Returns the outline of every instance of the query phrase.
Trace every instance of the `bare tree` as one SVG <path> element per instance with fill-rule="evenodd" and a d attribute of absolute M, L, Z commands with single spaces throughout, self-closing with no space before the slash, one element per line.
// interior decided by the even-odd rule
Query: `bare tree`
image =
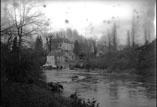
<path fill-rule="evenodd" d="M 135 44 L 136 37 L 135 39 L 135 34 L 138 28 L 139 27 L 137 27 L 139 23 L 136 19 L 134 14 L 132 19 L 131 26 L 131 37 L 132 43 L 132 47 L 135 47 L 136 43 Z"/>
<path fill-rule="evenodd" d="M 10 32 L 11 35 L 9 35 L 11 39 L 14 36 L 18 37 L 17 38 L 19 50 L 20 50 L 21 50 L 23 45 L 26 43 L 28 43 L 28 37 L 29 39 L 32 35 L 37 34 L 37 32 L 42 25 L 44 25 L 43 20 L 40 18 L 44 15 L 39 11 L 39 4 L 36 3 L 36 1 L 26 0 L 11 0 L 8 5 L 7 4 L 6 11 L 8 16 L 8 20 L 7 24 L 10 26 L 6 27 L 6 25 L 3 29 L 3 34 L 4 32 L 7 36 L 8 34 L 4 31 L 9 28 L 11 29 Z M 18 51 L 20 52 L 22 51 Z M 19 54 L 20 56 L 20 53 Z"/>
<path fill-rule="evenodd" d="M 111 49 L 111 38 L 109 32 L 108 33 L 108 48 Z"/>
<path fill-rule="evenodd" d="M 116 50 L 117 48 L 117 31 L 116 24 L 114 23 L 112 35 L 113 37 L 113 49 Z"/>
<path fill-rule="evenodd" d="M 93 47 L 94 55 L 96 58 L 97 52 L 97 45 L 96 40 L 93 39 Z"/>
<path fill-rule="evenodd" d="M 132 45 L 134 48 L 135 44 L 135 28 L 133 24 L 132 26 L 132 30 L 131 34 L 132 40 Z"/>
<path fill-rule="evenodd" d="M 148 32 L 146 28 L 144 30 L 144 38 L 145 44 L 148 44 Z"/>
<path fill-rule="evenodd" d="M 127 34 L 127 46 L 129 49 L 131 45 L 130 40 L 130 33 L 128 29 Z"/>

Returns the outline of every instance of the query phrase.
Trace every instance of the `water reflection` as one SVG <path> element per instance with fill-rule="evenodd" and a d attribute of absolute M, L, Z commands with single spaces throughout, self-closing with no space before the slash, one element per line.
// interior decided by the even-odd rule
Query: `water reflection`
<path fill-rule="evenodd" d="M 115 82 L 111 82 L 113 83 L 110 83 L 109 87 L 108 91 L 109 89 L 109 94 L 111 98 L 111 100 L 114 100 L 119 98 L 118 91 L 118 84 Z"/>
<path fill-rule="evenodd" d="M 155 90 L 156 90 L 155 85 L 151 82 L 140 80 L 140 77 L 124 75 L 118 75 L 104 74 L 96 72 L 88 73 L 90 72 L 77 71 L 63 70 L 61 71 L 45 71 L 46 77 L 47 77 L 47 81 L 58 81 L 62 83 L 64 87 L 64 94 L 68 97 L 71 93 L 78 92 L 80 96 L 81 97 L 86 99 L 91 98 L 89 99 L 95 98 L 99 102 L 101 107 L 156 107 L 156 103 Z M 77 81 L 72 81 L 71 77 L 76 75 L 80 77 Z"/>

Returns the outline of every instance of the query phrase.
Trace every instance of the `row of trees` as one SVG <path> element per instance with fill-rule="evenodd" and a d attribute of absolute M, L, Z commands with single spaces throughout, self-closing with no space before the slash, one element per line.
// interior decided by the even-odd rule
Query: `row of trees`
<path fill-rule="evenodd" d="M 105 39 L 103 39 L 105 42 L 105 44 L 109 49 L 116 50 L 120 47 L 118 46 L 119 42 L 117 33 L 118 27 L 116 26 L 119 26 L 115 23 L 114 23 L 110 33 L 109 30 L 106 37 L 106 41 Z M 136 42 L 137 38 L 137 31 L 138 31 L 140 27 L 138 27 L 138 23 L 139 24 L 134 18 L 131 25 L 131 30 L 128 30 L 127 33 L 126 38 L 127 36 L 126 41 L 126 45 L 124 46 L 128 48 L 131 47 L 137 47 L 135 46 L 140 45 Z M 139 40 L 142 41 L 144 41 L 144 44 L 146 44 L 150 43 L 151 39 L 151 34 L 149 28 L 144 25 L 143 32 L 143 39 Z"/>
<path fill-rule="evenodd" d="M 104 46 L 101 42 L 100 44 L 94 40 L 92 39 L 90 39 L 76 40 L 74 44 L 74 52 L 77 57 L 83 54 L 85 56 L 86 60 L 86 62 L 90 64 L 94 67 L 103 67 L 101 68 L 109 67 L 109 66 L 114 69 L 116 68 L 114 66 L 119 65 L 120 67 L 135 69 L 137 67 L 136 64 L 139 59 L 138 55 L 137 54 L 141 51 L 137 51 L 138 48 L 140 48 L 139 44 L 136 41 L 136 37 L 137 27 L 135 22 L 131 24 L 133 25 L 132 26 L 131 30 L 128 30 L 127 33 L 127 39 L 126 37 L 127 44 L 120 50 L 122 51 L 117 51 L 119 47 L 118 44 L 117 27 L 116 23 L 115 22 L 109 34 L 109 31 L 106 39 L 104 43 L 106 44 Z M 144 29 L 143 39 L 144 41 L 144 47 L 148 45 L 150 43 L 150 39 L 151 37 L 149 29 L 145 28 Z M 100 50 L 100 46 L 101 44 L 103 48 L 107 50 L 105 51 L 104 51 L 103 55 L 99 57 L 92 57 L 98 55 L 96 54 L 102 50 Z M 124 55 L 123 59 L 118 59 L 119 58 L 121 58 L 118 56 L 122 56 Z M 118 60 L 122 60 L 122 63 L 118 61 Z M 114 65 L 112 67 L 109 65 Z M 134 58 L 131 57 L 135 56 L 134 57 Z M 116 57 L 117 58 L 117 62 L 116 59 Z M 116 62 L 118 63 L 116 64 L 115 64 Z M 127 65 L 131 64 L 130 65 L 130 66 Z M 108 62 L 105 61 L 107 60 Z M 113 58 L 114 60 L 112 60 Z M 115 62 L 113 61 L 115 60 Z M 112 63 L 109 63 L 110 62 Z M 125 64 L 125 67 L 124 66 Z"/>

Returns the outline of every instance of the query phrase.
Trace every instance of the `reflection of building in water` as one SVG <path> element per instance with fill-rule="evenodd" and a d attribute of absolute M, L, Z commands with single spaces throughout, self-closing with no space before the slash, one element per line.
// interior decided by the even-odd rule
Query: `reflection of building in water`
<path fill-rule="evenodd" d="M 63 68 L 68 68 L 69 66 L 69 65 L 74 58 L 75 57 L 73 51 L 73 47 L 74 47 L 73 43 L 71 43 L 68 39 L 64 38 L 56 38 L 52 40 L 53 44 L 53 48 L 51 52 L 50 51 L 47 57 L 47 63 L 51 62 L 52 66 L 56 66 L 60 68 L 62 67 Z"/>

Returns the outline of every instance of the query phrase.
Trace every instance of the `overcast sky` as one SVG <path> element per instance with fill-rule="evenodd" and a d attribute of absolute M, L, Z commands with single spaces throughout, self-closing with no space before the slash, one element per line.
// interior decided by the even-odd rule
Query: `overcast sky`
<path fill-rule="evenodd" d="M 123 41 L 126 37 L 127 30 L 129 30 L 131 26 L 131 22 L 133 17 L 135 17 L 135 18 L 138 23 L 137 27 L 138 31 L 136 34 L 139 42 L 143 37 L 140 35 L 143 35 L 144 25 L 148 25 L 147 26 L 151 32 L 152 38 L 155 37 L 154 28 L 155 8 L 155 1 L 153 0 L 97 0 L 99 1 L 93 0 L 87 0 L 83 1 L 79 0 L 71 1 L 72 0 L 64 1 L 66 0 L 53 1 L 47 0 L 46 2 L 45 0 L 46 7 L 44 11 L 46 15 L 50 20 L 50 25 L 52 29 L 52 31 L 56 31 L 61 29 L 65 29 L 69 27 L 73 29 L 76 29 L 78 32 L 86 37 L 90 37 L 95 36 L 99 39 L 103 34 L 107 34 L 108 29 L 109 31 L 110 32 L 114 22 L 116 23 L 118 28 L 117 31 L 118 37 Z"/>
<path fill-rule="evenodd" d="M 102 35 L 107 35 L 108 30 L 110 33 L 113 26 L 114 21 L 115 22 L 117 26 L 117 34 L 120 41 L 123 45 L 124 40 L 126 40 L 127 33 L 128 32 L 126 31 L 131 29 L 131 22 L 133 18 L 133 16 L 136 21 L 137 26 L 136 28 L 137 32 L 136 33 L 136 37 L 138 42 L 141 42 L 143 38 L 144 28 L 145 25 L 150 30 L 152 39 L 156 37 L 155 34 L 155 28 L 154 26 L 156 22 L 155 7 L 156 1 L 154 0 L 44 0 L 44 10 L 45 16 L 49 19 L 50 25 L 49 24 L 50 30 L 50 32 L 58 31 L 62 29 L 66 29 L 68 28 L 75 29 L 79 32 L 78 33 L 86 37 L 95 37 L 99 39 L 100 39 Z"/>

